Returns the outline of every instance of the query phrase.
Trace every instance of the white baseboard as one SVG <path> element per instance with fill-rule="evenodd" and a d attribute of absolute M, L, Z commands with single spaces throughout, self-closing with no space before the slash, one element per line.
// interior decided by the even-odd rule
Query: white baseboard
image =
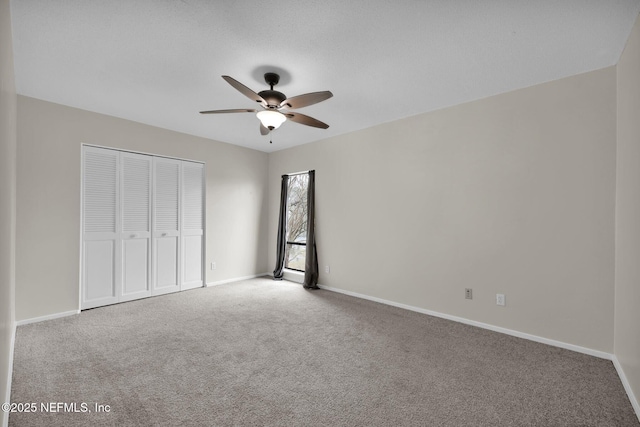
<path fill-rule="evenodd" d="M 79 314 L 81 310 L 74 310 L 70 311 L 64 312 L 33 318 L 27 319 L 17 321 L 17 326 L 27 325 L 28 324 L 40 322 L 69 316 Z"/>
<path fill-rule="evenodd" d="M 430 310 L 366 295 L 337 288 L 321 285 L 317 285 L 323 289 L 356 297 L 421 313 L 485 329 L 541 343 L 582 353 L 604 359 L 613 360 L 613 355 L 609 353 L 601 351 L 542 337 L 505 328 L 468 319 L 460 317 L 437 312 Z"/>
<path fill-rule="evenodd" d="M 6 387 L 6 401 L 11 403 L 11 390 L 12 382 L 13 364 L 14 358 L 15 342 L 17 323 L 13 320 L 11 327 L 11 335 L 9 353 L 9 358 L 7 375 L 8 375 Z M 2 427 L 7 427 L 9 419 L 9 413 L 2 411 Z M 0 402 L 1 404 L 6 402 Z"/>
<path fill-rule="evenodd" d="M 640 404 L 637 399 L 625 374 L 621 364 L 615 355 L 614 355 L 612 359 L 615 368 L 620 378 L 625 390 L 634 410 L 636 415 L 640 422 Z"/>
<path fill-rule="evenodd" d="M 430 310 L 391 301 L 354 292 L 318 284 L 318 286 L 323 289 L 388 305 L 458 322 L 525 339 L 561 348 L 612 361 L 638 419 L 640 422 L 640 404 L 633 391 L 621 365 L 615 354 L 600 351 L 538 336 L 509 329 L 475 321 Z"/>
<path fill-rule="evenodd" d="M 212 282 L 208 282 L 206 283 L 206 287 L 208 287 L 220 285 L 234 282 L 256 278 L 270 275 L 270 273 L 260 273 L 262 274 L 258 274 L 252 275 L 239 277 L 228 279 Z"/>
<path fill-rule="evenodd" d="M 449 320 L 525 339 L 569 350 L 612 361 L 626 392 L 638 419 L 640 422 L 640 405 L 633 392 L 620 363 L 615 355 L 610 353 L 575 345 L 526 333 L 471 320 L 434 311 L 391 301 L 354 292 L 328 286 L 317 284 L 320 288 L 326 290 L 380 303 Z M 284 279 L 298 283 L 297 277 L 287 277 L 286 271 Z"/>

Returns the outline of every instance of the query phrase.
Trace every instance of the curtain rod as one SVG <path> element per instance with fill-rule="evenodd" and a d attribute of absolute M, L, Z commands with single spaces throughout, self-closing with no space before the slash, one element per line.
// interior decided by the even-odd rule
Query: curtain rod
<path fill-rule="evenodd" d="M 281 176 L 294 176 L 298 175 L 307 174 L 310 172 L 314 172 L 316 170 L 307 170 L 309 171 L 304 171 L 293 173 L 285 174 Z"/>

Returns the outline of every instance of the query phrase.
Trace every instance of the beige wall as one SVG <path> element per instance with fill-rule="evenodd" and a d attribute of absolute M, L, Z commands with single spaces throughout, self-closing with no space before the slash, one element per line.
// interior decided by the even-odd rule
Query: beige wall
<path fill-rule="evenodd" d="M 617 67 L 617 109 L 618 113 L 617 132 L 616 241 L 615 320 L 615 354 L 621 365 L 636 398 L 640 398 L 640 17 L 634 27 Z"/>
<path fill-rule="evenodd" d="M 161 129 L 125 120 L 25 97 L 18 95 L 17 205 L 16 280 L 16 319 L 21 320 L 79 309 L 79 273 L 81 144 L 86 143 L 206 162 L 207 212 L 206 265 L 213 261 L 217 263 L 217 270 L 206 269 L 206 281 L 211 282 L 264 273 L 266 269 L 267 154 L 253 150 Z"/>
<path fill-rule="evenodd" d="M 540 336 L 609 353 L 613 352 L 614 286 L 614 233 L 616 138 L 616 69 L 612 67 L 397 121 L 326 140 L 272 153 L 269 157 L 269 267 L 273 270 L 281 173 L 316 169 L 317 236 L 321 284 Z M 495 293 L 506 293 L 507 307 L 495 306 Z M 464 300 L 465 287 L 473 288 L 474 300 Z M 324 265 L 331 265 L 331 274 L 324 274 Z"/>
<path fill-rule="evenodd" d="M 14 300 L 15 278 L 14 272 L 15 252 L 15 222 L 16 190 L 15 186 L 16 162 L 16 94 L 14 80 L 13 55 L 9 0 L 0 0 L 0 237 L 0 294 L 0 403 L 8 401 L 10 378 L 11 355 L 10 350 L 15 318 L 14 313 Z M 4 425 L 7 415 L 3 411 L 0 415 L 0 425 Z"/>

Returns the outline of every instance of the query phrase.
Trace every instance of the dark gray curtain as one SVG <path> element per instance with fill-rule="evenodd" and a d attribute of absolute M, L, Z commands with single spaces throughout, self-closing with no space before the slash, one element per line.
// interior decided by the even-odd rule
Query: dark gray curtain
<path fill-rule="evenodd" d="M 288 175 L 283 175 L 282 178 L 281 190 L 280 211 L 278 227 L 277 246 L 277 253 L 276 266 L 273 274 L 274 280 L 282 280 L 284 270 L 286 246 L 286 223 L 287 209 L 288 187 L 288 183 L 289 179 Z"/>
<path fill-rule="evenodd" d="M 307 289 L 319 289 L 317 285 L 318 281 L 318 265 L 315 236 L 315 171 L 311 170 L 309 173 L 307 195 L 307 224 L 306 247 L 305 272 L 303 286 Z"/>

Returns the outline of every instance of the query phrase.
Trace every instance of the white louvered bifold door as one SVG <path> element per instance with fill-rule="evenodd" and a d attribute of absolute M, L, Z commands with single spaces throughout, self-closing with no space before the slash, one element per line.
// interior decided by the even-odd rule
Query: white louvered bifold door
<path fill-rule="evenodd" d="M 83 155 L 81 302 L 81 309 L 85 309 L 203 286 L 204 282 L 203 260 L 204 250 L 204 164 L 83 145 Z"/>
<path fill-rule="evenodd" d="M 154 259 L 152 295 L 157 295 L 180 290 L 179 272 L 180 248 L 180 231 L 179 227 L 180 209 L 180 179 L 181 161 L 177 160 L 155 157 L 154 162 L 153 183 L 154 187 L 153 218 L 154 229 L 152 239 L 153 239 Z"/>
<path fill-rule="evenodd" d="M 119 298 L 120 276 L 120 265 L 117 261 L 120 255 L 119 240 L 120 225 L 119 220 L 119 152 L 92 147 L 84 147 L 83 154 L 83 219 L 82 230 L 83 238 L 81 279 L 82 283 L 82 291 L 81 308 L 85 309 L 115 303 Z"/>
<path fill-rule="evenodd" d="M 204 196 L 204 164 L 182 161 L 182 200 L 181 211 L 182 227 L 181 231 L 182 241 L 181 248 L 182 252 L 181 274 L 182 278 L 181 285 L 182 290 L 202 287 L 204 283 L 203 276 L 203 266 L 204 208 L 203 204 Z"/>
<path fill-rule="evenodd" d="M 121 295 L 120 302 L 144 297 L 151 295 L 151 197 L 153 156 L 121 152 L 121 215 L 122 279 Z"/>

